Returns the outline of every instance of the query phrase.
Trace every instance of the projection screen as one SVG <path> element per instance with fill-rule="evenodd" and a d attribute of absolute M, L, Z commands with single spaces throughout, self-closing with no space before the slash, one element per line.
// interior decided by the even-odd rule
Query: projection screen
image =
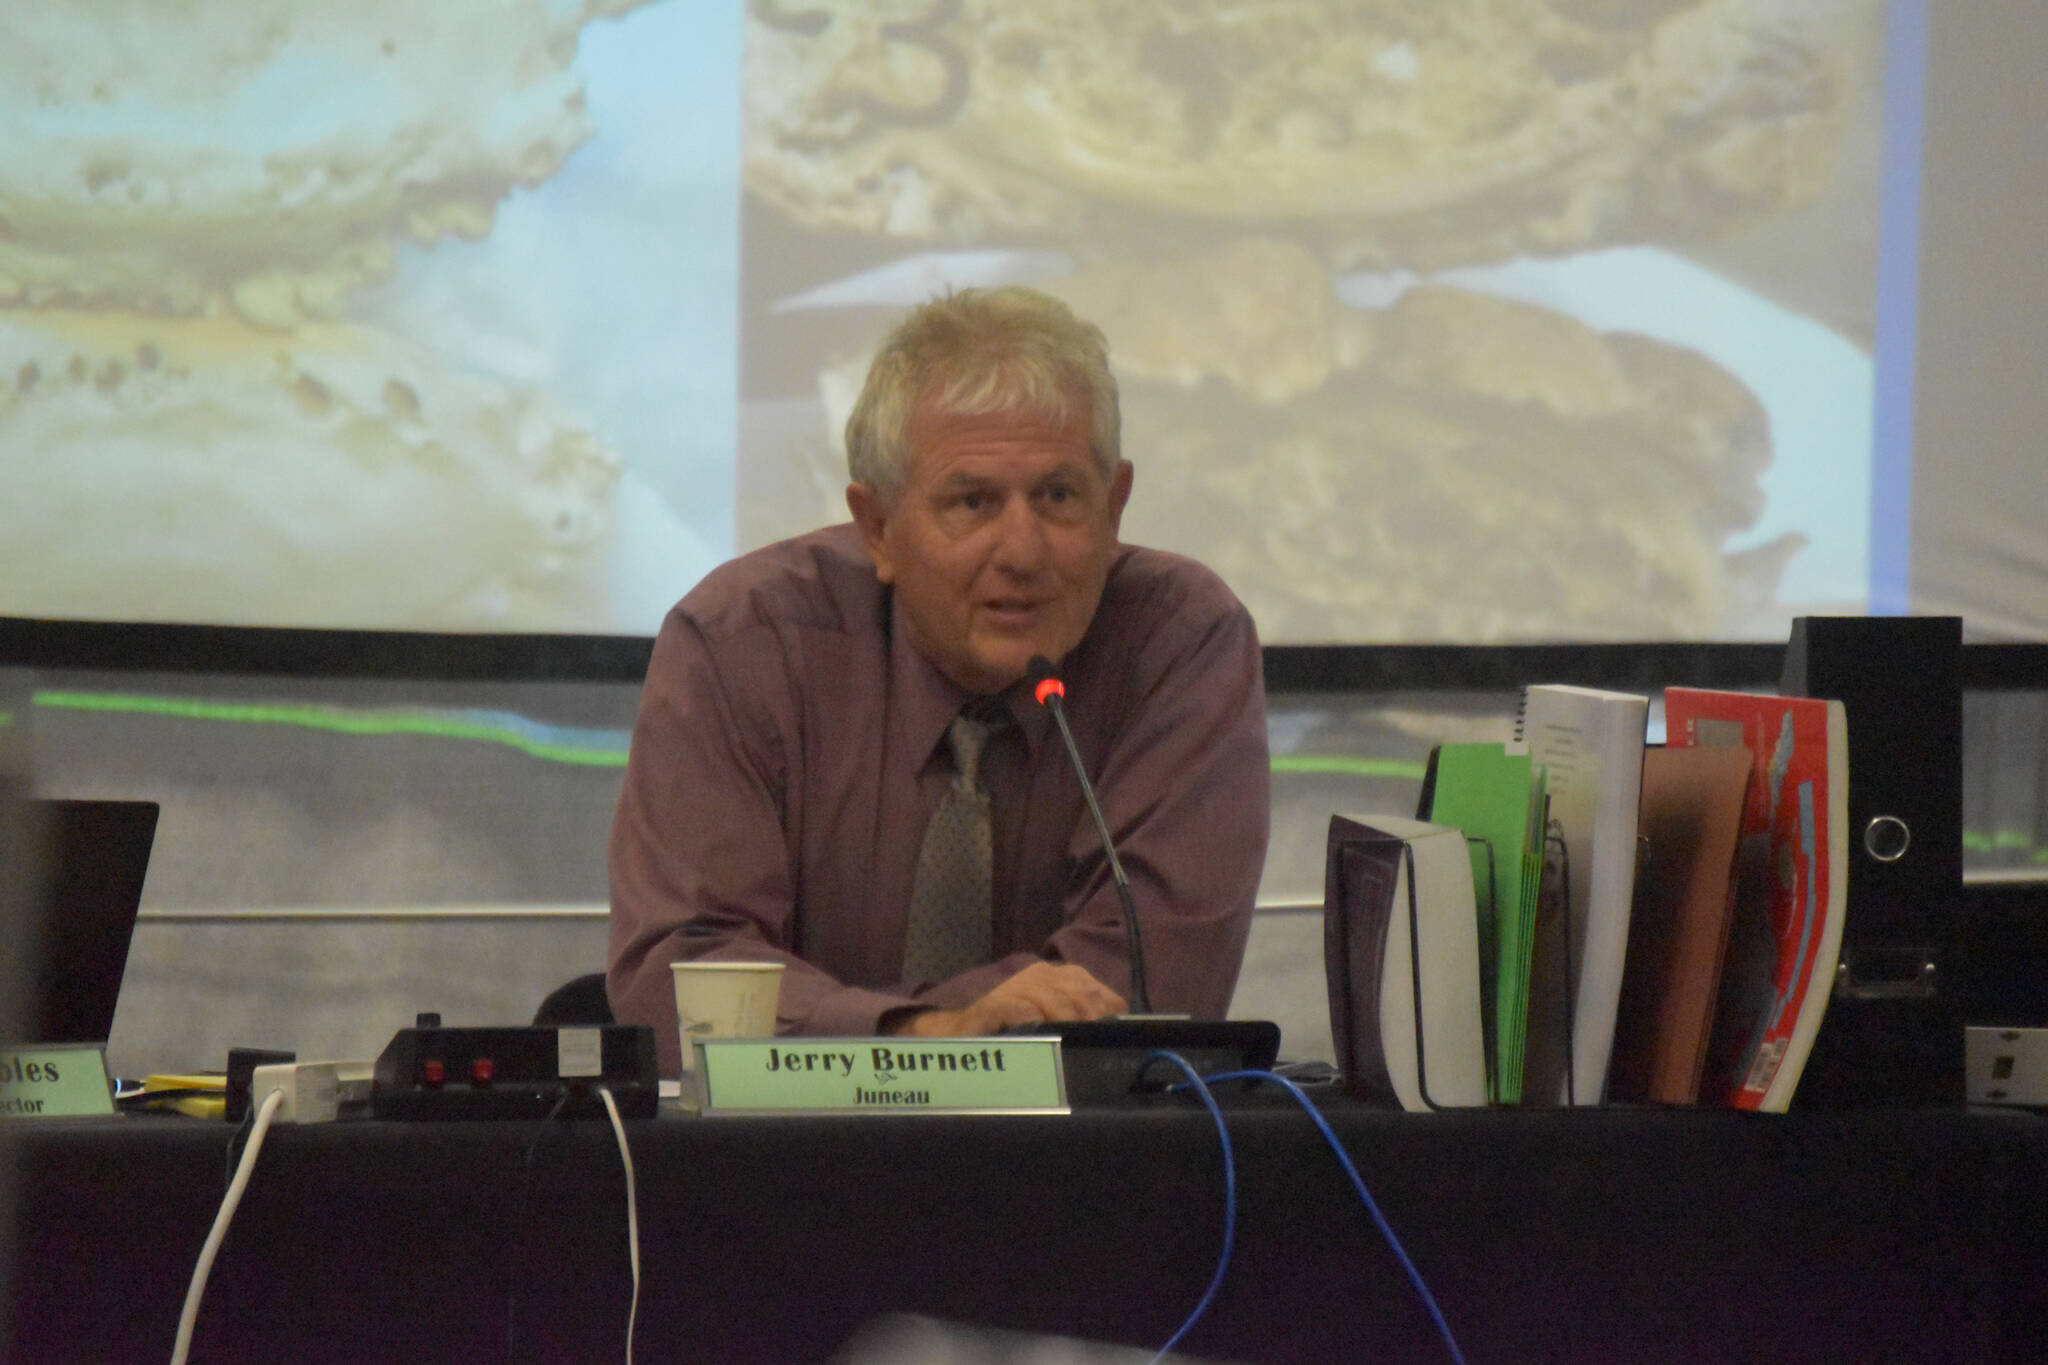
<path fill-rule="evenodd" d="M 1882 0 L 1184 0 L 908 0 L 826 5 L 793 0 L 186 0 L 45 1 L 0 16 L 0 555 L 0 614 L 32 618 L 644 635 L 700 574 L 733 553 L 844 516 L 841 425 L 879 329 L 941 288 L 1024 281 L 1064 296 L 1110 335 L 1137 484 L 1124 534 L 1203 558 L 1246 598 L 1268 642 L 1779 639 L 1793 614 L 1884 609 L 1907 555 L 1907 510 L 1888 490 L 1909 468 L 1922 12 Z"/>

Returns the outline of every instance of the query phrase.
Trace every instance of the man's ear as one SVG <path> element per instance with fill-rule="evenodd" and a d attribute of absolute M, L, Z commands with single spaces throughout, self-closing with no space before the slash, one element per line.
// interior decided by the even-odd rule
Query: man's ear
<path fill-rule="evenodd" d="M 855 482 L 848 485 L 846 491 L 847 506 L 861 534 L 876 569 L 878 579 L 885 584 L 893 583 L 893 561 L 889 553 L 885 532 L 890 511 L 888 503 L 876 490 L 866 484 Z"/>
<path fill-rule="evenodd" d="M 1132 490 L 1134 473 L 1132 463 L 1127 460 L 1119 460 L 1115 471 L 1110 482 L 1109 495 L 1109 509 L 1113 533 L 1120 531 L 1121 517 Z"/>

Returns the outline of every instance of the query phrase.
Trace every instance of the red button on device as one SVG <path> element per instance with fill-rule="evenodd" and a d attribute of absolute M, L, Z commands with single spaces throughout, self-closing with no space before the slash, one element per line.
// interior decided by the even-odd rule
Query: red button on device
<path fill-rule="evenodd" d="M 445 1064 L 440 1059 L 428 1059 L 421 1063 L 421 1078 L 424 1084 L 431 1088 L 438 1088 L 444 1083 L 446 1076 Z"/>
<path fill-rule="evenodd" d="M 482 1087 L 490 1085 L 494 1075 L 494 1061 L 484 1056 L 473 1060 L 471 1066 L 471 1081 L 474 1086 Z"/>

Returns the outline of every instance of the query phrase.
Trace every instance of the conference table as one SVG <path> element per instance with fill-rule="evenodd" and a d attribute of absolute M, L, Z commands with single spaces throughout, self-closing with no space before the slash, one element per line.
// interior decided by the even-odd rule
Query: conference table
<path fill-rule="evenodd" d="M 1318 1104 L 1437 1301 L 1467 1361 L 2012 1361 L 2048 1351 L 2048 1117 L 2013 1111 L 1871 1110 L 1771 1115 L 1631 1108 L 1402 1114 L 1331 1096 Z M 1161 1095 L 1132 1106 L 1036 1117 L 661 1117 L 625 1123 L 636 1170 L 642 1274 L 634 1341 L 636 1360 L 830 1362 L 862 1327 L 901 1313 L 980 1327 L 1155 1349 L 1173 1333 L 1209 1284 L 1225 1233 L 1225 1167 L 1215 1123 L 1193 1100 Z M 623 1168 L 609 1123 L 343 1123 L 272 1128 L 213 1271 L 193 1341 L 192 1361 L 588 1361 L 624 1359 L 631 1287 Z M 186 1284 L 230 1175 L 235 1128 L 217 1121 L 141 1115 L 101 1121 L 35 1120 L 0 1129 L 19 1213 L 9 1325 L 15 1360 L 168 1360 Z M 1451 1359 L 1421 1300 L 1308 1116 L 1274 1092 L 1232 1097 L 1225 1113 L 1237 1177 L 1233 1257 L 1210 1308 L 1179 1348 L 1196 1359 L 1256 1362 Z"/>

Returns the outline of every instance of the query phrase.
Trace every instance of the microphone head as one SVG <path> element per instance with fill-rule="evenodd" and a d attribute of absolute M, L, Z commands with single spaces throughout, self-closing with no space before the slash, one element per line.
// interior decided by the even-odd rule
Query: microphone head
<path fill-rule="evenodd" d="M 1052 696 L 1064 697 L 1064 685 L 1054 673 L 1052 663 L 1042 655 L 1034 655 L 1027 663 L 1026 677 L 1031 686 L 1034 698 L 1040 705 L 1047 705 Z"/>

